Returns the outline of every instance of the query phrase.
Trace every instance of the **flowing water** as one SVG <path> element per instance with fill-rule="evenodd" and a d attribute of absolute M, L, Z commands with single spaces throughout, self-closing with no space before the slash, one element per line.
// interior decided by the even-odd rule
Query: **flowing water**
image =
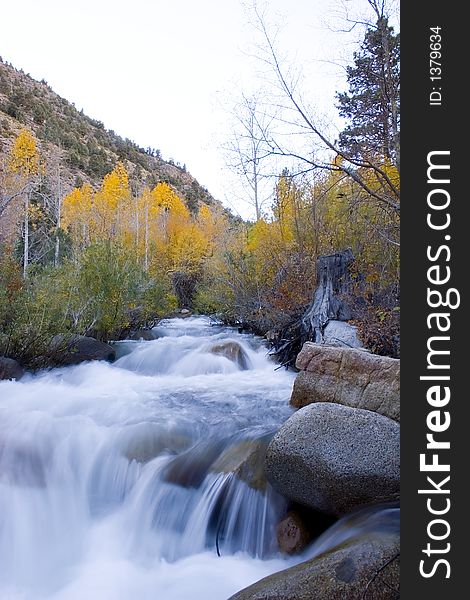
<path fill-rule="evenodd" d="M 260 578 L 302 560 L 282 558 L 276 551 L 274 530 L 284 508 L 283 501 L 265 484 L 259 472 L 263 449 L 275 430 L 292 414 L 288 404 L 294 374 L 275 368 L 259 339 L 211 324 L 206 317 L 166 320 L 154 331 L 159 337 L 153 341 L 117 343 L 118 359 L 114 364 L 95 362 L 25 376 L 20 382 L 0 382 L 0 600 L 222 600 Z M 351 532 L 333 529 L 333 542 Z M 319 539 L 321 551 L 330 542 Z M 305 559 L 319 552 L 315 545 Z"/>

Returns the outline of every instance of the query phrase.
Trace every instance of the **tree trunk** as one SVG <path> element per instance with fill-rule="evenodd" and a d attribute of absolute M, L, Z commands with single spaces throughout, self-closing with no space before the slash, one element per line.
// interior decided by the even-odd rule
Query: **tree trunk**
<path fill-rule="evenodd" d="M 57 227 L 55 243 L 54 258 L 54 265 L 56 268 L 59 264 L 60 250 L 60 241 L 58 229 Z"/>
<path fill-rule="evenodd" d="M 317 261 L 317 287 L 312 302 L 304 314 L 301 321 L 302 329 L 302 337 L 306 340 L 322 342 L 324 329 L 330 319 L 345 321 L 351 318 L 350 312 L 345 300 L 350 291 L 351 281 L 349 268 L 354 259 L 351 249 L 333 254 L 319 257 Z"/>
<path fill-rule="evenodd" d="M 257 160 L 256 151 L 253 162 L 253 186 L 254 200 L 255 212 L 256 222 L 258 222 L 261 218 L 258 193 L 258 183 Z"/>
<path fill-rule="evenodd" d="M 56 238 L 55 240 L 54 263 L 54 267 L 58 267 L 60 259 L 60 240 L 61 218 L 61 201 L 59 198 L 57 208 L 57 219 L 55 231 Z"/>
<path fill-rule="evenodd" d="M 312 302 L 302 315 L 293 316 L 292 320 L 280 330 L 278 330 L 272 342 L 273 351 L 272 355 L 276 357 L 282 366 L 293 367 L 297 356 L 306 341 L 322 342 L 324 330 L 329 320 L 348 320 L 351 315 L 345 299 L 350 295 L 351 280 L 349 268 L 354 259 L 351 249 L 329 255 L 319 257 L 317 261 L 317 287 Z"/>
<path fill-rule="evenodd" d="M 56 237 L 55 244 L 54 261 L 54 265 L 56 268 L 59 264 L 60 258 L 60 240 L 61 218 L 61 214 L 62 202 L 63 198 L 62 193 L 61 179 L 60 164 L 58 164 L 56 174 L 56 188 L 55 193 L 56 201 L 55 199 L 56 215 L 56 225 L 55 229 Z"/>
<path fill-rule="evenodd" d="M 145 228 L 144 251 L 144 268 L 145 272 L 148 272 L 148 253 L 149 231 L 149 209 L 148 204 L 147 202 L 145 209 Z"/>
<path fill-rule="evenodd" d="M 196 289 L 196 276 L 180 271 L 176 271 L 172 273 L 172 279 L 173 287 L 178 303 L 178 309 L 191 309 Z"/>
<path fill-rule="evenodd" d="M 24 230 L 24 237 L 23 260 L 23 278 L 26 279 L 27 275 L 29 260 L 29 193 L 26 194 L 25 203 Z"/>

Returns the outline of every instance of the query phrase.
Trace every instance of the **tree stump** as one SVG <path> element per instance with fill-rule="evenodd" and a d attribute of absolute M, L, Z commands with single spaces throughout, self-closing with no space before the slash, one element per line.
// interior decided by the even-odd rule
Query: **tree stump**
<path fill-rule="evenodd" d="M 272 354 L 284 367 L 294 367 L 296 358 L 306 341 L 322 342 L 324 329 L 330 320 L 348 321 L 352 316 L 346 301 L 351 292 L 351 277 L 349 269 L 354 259 L 351 249 L 329 255 L 321 256 L 317 259 L 317 285 L 312 302 L 302 314 L 293 315 L 292 320 L 280 330 L 273 344 L 274 350 Z"/>
<path fill-rule="evenodd" d="M 352 317 L 345 299 L 349 294 L 351 289 L 351 278 L 349 269 L 354 259 L 351 249 L 329 255 L 320 256 L 317 261 L 317 287 L 312 302 L 301 319 L 302 335 L 305 341 L 321 342 L 323 338 L 323 331 L 329 320 L 347 321 Z"/>

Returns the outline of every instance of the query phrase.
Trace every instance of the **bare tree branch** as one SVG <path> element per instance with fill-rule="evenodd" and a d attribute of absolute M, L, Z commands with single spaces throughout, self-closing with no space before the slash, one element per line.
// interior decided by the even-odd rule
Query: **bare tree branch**
<path fill-rule="evenodd" d="M 296 114 L 300 119 L 300 124 L 306 132 L 313 134 L 323 145 L 325 149 L 330 151 L 343 160 L 333 165 L 329 165 L 324 162 L 320 163 L 294 151 L 283 149 L 271 139 L 267 140 L 267 147 L 271 149 L 264 157 L 274 155 L 292 158 L 308 163 L 313 168 L 332 170 L 340 170 L 353 179 L 364 192 L 379 202 L 386 205 L 398 214 L 400 210 L 399 199 L 400 195 L 399 190 L 379 162 L 374 162 L 370 159 L 359 159 L 350 155 L 336 143 L 330 140 L 324 132 L 317 126 L 296 94 L 295 87 L 287 78 L 281 64 L 275 44 L 275 39 L 269 33 L 264 16 L 258 8 L 257 3 L 253 2 L 252 9 L 255 16 L 255 26 L 261 34 L 269 57 L 262 59 L 265 63 L 271 66 L 282 91 L 290 103 Z M 374 173 L 380 180 L 379 189 L 373 189 L 361 171 Z M 381 14 L 384 9 L 384 0 L 369 0 L 371 6 L 376 14 Z"/>

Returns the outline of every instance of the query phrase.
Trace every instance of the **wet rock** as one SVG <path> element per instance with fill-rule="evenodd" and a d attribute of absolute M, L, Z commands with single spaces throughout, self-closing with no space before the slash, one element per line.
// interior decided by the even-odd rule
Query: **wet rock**
<path fill-rule="evenodd" d="M 135 345 L 134 341 L 128 340 L 121 340 L 119 341 L 114 341 L 110 344 L 115 351 L 116 355 L 115 359 L 116 361 L 125 356 L 131 353 L 135 350 Z"/>
<path fill-rule="evenodd" d="M 264 466 L 265 459 L 268 443 L 264 438 L 263 440 L 243 440 L 227 448 L 213 464 L 210 470 L 217 473 L 233 473 L 240 479 L 256 490 L 265 491 L 267 486 L 267 481 Z"/>
<path fill-rule="evenodd" d="M 24 375 L 24 371 L 20 364 L 15 360 L 4 356 L 0 356 L 0 380 L 19 380 Z"/>
<path fill-rule="evenodd" d="M 152 341 L 158 338 L 158 334 L 152 329 L 140 329 L 131 332 L 128 337 L 129 340 L 140 341 Z"/>
<path fill-rule="evenodd" d="M 103 360 L 111 362 L 115 360 L 116 353 L 113 347 L 94 338 L 80 335 L 75 335 L 69 339 L 65 336 L 61 334 L 54 337 L 51 343 L 51 352 L 54 362 L 61 365 L 74 365 L 85 361 L 98 360 Z"/>
<path fill-rule="evenodd" d="M 162 430 L 160 427 L 152 427 L 149 423 L 136 426 L 125 432 L 124 438 L 121 442 L 123 455 L 130 461 L 134 460 L 140 463 L 146 463 L 165 453 L 172 454 L 177 454 L 187 449 L 191 444 L 191 440 L 189 436 L 181 432 L 169 431 Z"/>
<path fill-rule="evenodd" d="M 304 407 L 290 417 L 273 438 L 269 445 L 266 457 L 266 470 L 269 481 L 277 491 L 290 500 L 331 515 L 344 515 L 359 507 L 370 504 L 395 500 L 399 497 L 400 472 L 399 467 L 399 424 L 392 420 L 372 412 L 360 409 L 354 409 L 337 404 L 319 403 Z"/>
<path fill-rule="evenodd" d="M 343 546 L 338 547 L 315 558 L 267 577 L 232 596 L 229 600 L 396 600 L 399 596 L 399 544 L 396 536 L 369 536 L 363 539 L 354 539 Z"/>
<path fill-rule="evenodd" d="M 305 549 L 312 539 L 311 531 L 298 512 L 291 510 L 279 524 L 278 524 L 276 532 L 278 545 L 281 552 L 288 554 L 296 554 Z"/>
<path fill-rule="evenodd" d="M 228 340 L 212 345 L 207 351 L 213 354 L 223 356 L 238 365 L 240 369 L 245 370 L 250 369 L 250 360 L 247 354 L 240 344 L 235 341 Z"/>
<path fill-rule="evenodd" d="M 306 342 L 297 358 L 296 365 L 301 371 L 296 378 L 290 404 L 296 408 L 300 408 L 316 402 L 329 402 L 376 412 L 397 421 L 400 419 L 400 360 L 374 355 L 357 349 L 328 347 L 318 344 Z"/>
<path fill-rule="evenodd" d="M 220 454 L 225 446 L 225 442 L 211 442 L 209 443 L 201 443 L 193 447 L 189 450 L 175 457 L 166 467 L 162 472 L 162 479 L 167 482 L 184 487 L 198 488 L 204 480 L 210 470 L 211 466 Z"/>

